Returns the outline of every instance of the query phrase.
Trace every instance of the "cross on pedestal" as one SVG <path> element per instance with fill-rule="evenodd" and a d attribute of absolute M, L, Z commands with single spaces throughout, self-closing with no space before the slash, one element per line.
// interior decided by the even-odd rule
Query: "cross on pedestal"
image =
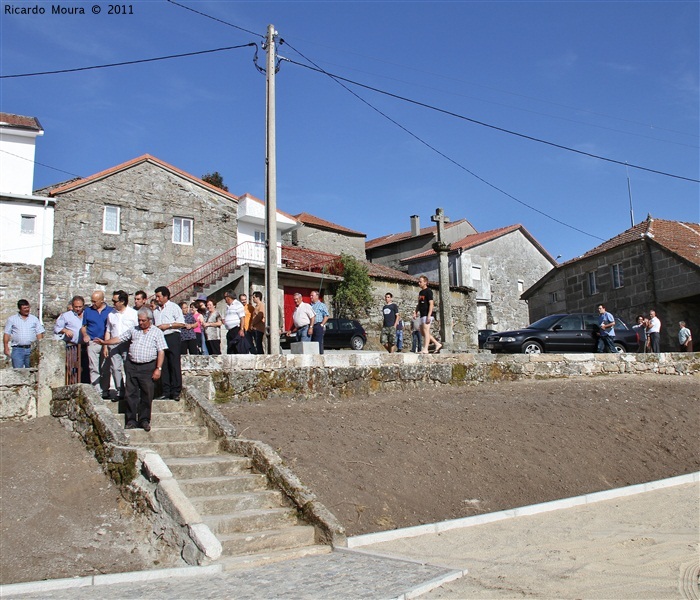
<path fill-rule="evenodd" d="M 433 249 L 438 253 L 439 263 L 439 286 L 440 314 L 440 324 L 441 342 L 446 350 L 451 350 L 453 346 L 452 306 L 449 288 L 449 277 L 448 254 L 451 248 L 450 244 L 445 241 L 445 225 L 450 222 L 449 218 L 445 216 L 442 208 L 436 208 L 436 214 L 431 217 L 431 220 L 437 224 L 437 242 L 433 245 Z"/>

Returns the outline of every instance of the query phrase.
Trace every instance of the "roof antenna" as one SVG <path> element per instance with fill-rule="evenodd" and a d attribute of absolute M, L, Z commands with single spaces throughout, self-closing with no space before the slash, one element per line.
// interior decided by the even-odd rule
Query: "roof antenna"
<path fill-rule="evenodd" d="M 629 171 L 627 161 L 626 164 L 628 190 L 629 202 L 630 211 L 631 227 L 634 227 L 635 223 L 634 219 L 633 206 L 631 187 L 631 183 L 629 175 Z"/>

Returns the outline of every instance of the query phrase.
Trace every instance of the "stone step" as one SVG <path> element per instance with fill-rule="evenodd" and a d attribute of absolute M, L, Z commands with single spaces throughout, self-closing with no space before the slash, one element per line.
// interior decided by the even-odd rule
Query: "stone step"
<path fill-rule="evenodd" d="M 248 458 L 227 454 L 203 457 L 173 458 L 166 459 L 167 464 L 174 476 L 179 479 L 190 479 L 200 477 L 213 477 L 234 475 L 250 471 L 253 462 Z"/>
<path fill-rule="evenodd" d="M 187 408 L 183 401 L 176 402 L 172 400 L 154 400 L 152 404 L 152 414 L 158 414 L 181 413 L 188 414 Z M 113 413 L 124 413 L 125 401 L 121 400 L 117 402 L 107 400 L 103 403 L 108 406 Z"/>
<path fill-rule="evenodd" d="M 152 426 L 165 427 L 185 427 L 198 426 L 202 423 L 192 412 L 173 412 L 171 413 L 152 413 Z"/>
<path fill-rule="evenodd" d="M 300 524 L 296 511 L 289 508 L 273 508 L 271 509 L 253 509 L 237 512 L 232 514 L 210 515 L 203 518 L 203 522 L 208 525 L 211 530 L 215 535 L 248 532 L 259 530 L 266 530 L 279 529 Z"/>
<path fill-rule="evenodd" d="M 267 489 L 267 478 L 261 474 L 248 473 L 230 476 L 218 477 L 210 477 L 190 479 L 179 479 L 178 482 L 182 490 L 190 499 L 203 496 L 207 497 L 212 496 L 242 493 Z"/>
<path fill-rule="evenodd" d="M 321 545 L 317 545 L 281 550 L 236 556 L 223 556 L 215 562 L 222 565 L 224 571 L 232 571 L 246 569 L 299 558 L 328 554 L 332 552 L 332 546 Z"/>
<path fill-rule="evenodd" d="M 154 443 L 150 442 L 144 443 L 143 446 L 151 449 L 160 454 L 161 458 L 180 457 L 209 456 L 218 454 L 219 450 L 219 441 L 215 440 L 210 440 L 206 441 L 167 442 L 161 443 Z"/>
<path fill-rule="evenodd" d="M 141 429 L 128 430 L 127 433 L 133 443 L 140 445 L 151 443 L 180 442 L 197 441 L 209 441 L 209 433 L 207 428 L 203 426 L 177 427 L 161 427 L 157 419 L 152 422 L 152 429 L 149 433 Z"/>
<path fill-rule="evenodd" d="M 202 496 L 189 498 L 192 504 L 202 516 L 233 513 L 240 511 L 255 509 L 277 508 L 285 506 L 286 500 L 284 496 L 279 490 L 267 490 L 230 495 Z"/>
<path fill-rule="evenodd" d="M 246 533 L 220 534 L 216 536 L 222 544 L 223 552 L 229 555 L 240 555 L 271 551 L 282 550 L 315 545 L 315 535 L 314 526 L 296 526 L 277 529 Z"/>

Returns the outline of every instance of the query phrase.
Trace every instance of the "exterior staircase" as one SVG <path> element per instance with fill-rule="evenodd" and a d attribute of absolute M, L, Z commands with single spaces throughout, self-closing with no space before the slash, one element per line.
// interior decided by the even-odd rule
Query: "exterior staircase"
<path fill-rule="evenodd" d="M 133 445 L 151 449 L 159 454 L 168 466 L 183 492 L 222 545 L 223 553 L 219 561 L 228 570 L 311 555 L 330 553 L 330 546 L 315 544 L 315 529 L 299 520 L 297 511 L 280 490 L 270 489 L 266 476 L 254 471 L 250 459 L 219 451 L 219 441 L 214 439 L 193 413 L 187 410 L 185 403 L 168 400 L 154 400 L 152 410 L 151 432 L 137 429 L 127 431 Z M 118 413 L 118 403 L 110 403 L 113 411 Z"/>

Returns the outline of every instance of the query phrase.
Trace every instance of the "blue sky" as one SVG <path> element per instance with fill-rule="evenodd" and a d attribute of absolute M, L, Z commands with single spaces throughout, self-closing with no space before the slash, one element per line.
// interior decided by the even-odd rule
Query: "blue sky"
<path fill-rule="evenodd" d="M 0 71 L 6 75 L 75 68 L 262 42 L 270 23 L 284 41 L 278 53 L 285 58 L 276 77 L 278 208 L 293 214 L 305 211 L 375 237 L 409 229 L 409 215 L 418 214 L 424 227 L 438 206 L 452 219 L 467 218 L 480 232 L 521 222 L 555 258 L 572 259 L 630 226 L 628 176 L 631 183 L 635 223 L 647 216 L 697 222 L 700 218 L 699 183 L 614 164 L 478 125 L 463 117 L 573 149 L 695 180 L 699 179 L 699 96 L 700 18 L 698 2 L 285 2 L 181 1 L 212 19 L 163 0 L 131 2 L 133 14 L 109 15 L 107 2 L 65 2 L 61 6 L 84 7 L 86 15 L 51 15 L 51 2 L 2 1 Z M 0 80 L 0 110 L 38 117 L 46 132 L 37 147 L 36 189 L 78 175 L 86 176 L 148 152 L 196 176 L 218 169 L 233 194 L 249 193 L 264 199 L 265 115 L 265 78 L 253 65 L 253 47 L 184 58 L 72 73 Z M 346 83 L 354 95 L 326 75 L 300 66 L 308 59 L 323 70 L 415 102 L 406 101 Z M 9 15 L 4 5 L 46 7 L 45 15 Z"/>

